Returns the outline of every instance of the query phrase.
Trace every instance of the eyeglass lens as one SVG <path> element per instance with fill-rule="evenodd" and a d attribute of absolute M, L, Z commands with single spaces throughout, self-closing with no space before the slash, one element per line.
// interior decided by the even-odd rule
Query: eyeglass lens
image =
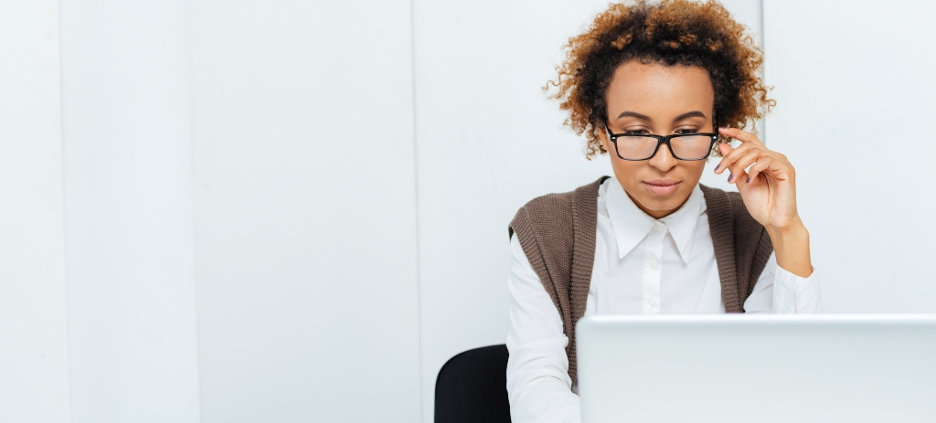
<path fill-rule="evenodd" d="M 704 135 L 689 135 L 687 136 L 673 137 L 670 141 L 674 155 L 678 158 L 691 160 L 703 158 L 708 155 L 711 145 L 711 137 Z M 640 136 L 619 136 L 616 141 L 618 153 L 622 158 L 639 160 L 648 158 L 653 155 L 658 142 L 657 138 Z M 666 148 L 664 145 L 660 148 Z"/>

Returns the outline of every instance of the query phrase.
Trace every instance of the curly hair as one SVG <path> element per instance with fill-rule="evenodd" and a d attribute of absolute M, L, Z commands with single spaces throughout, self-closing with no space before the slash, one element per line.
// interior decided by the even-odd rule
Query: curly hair
<path fill-rule="evenodd" d="M 605 94 L 617 67 L 631 60 L 638 60 L 644 63 L 658 63 L 668 66 L 680 65 L 701 67 L 708 72 L 715 92 L 715 112 L 720 126 L 744 128 L 747 124 L 763 117 L 776 103 L 767 96 L 769 87 L 765 87 L 759 73 L 763 63 L 763 55 L 744 26 L 735 21 L 721 4 L 711 0 L 703 3 L 686 0 L 667 0 L 654 4 L 641 0 L 614 4 L 597 16 L 585 33 L 571 38 L 564 48 L 566 59 L 557 69 L 558 79 L 548 82 L 544 89 L 548 94 L 551 86 L 557 89 L 548 96 L 561 101 L 560 108 L 570 113 L 565 122 L 578 135 L 586 134 L 586 159 L 606 152 L 598 136 L 607 118 Z"/>

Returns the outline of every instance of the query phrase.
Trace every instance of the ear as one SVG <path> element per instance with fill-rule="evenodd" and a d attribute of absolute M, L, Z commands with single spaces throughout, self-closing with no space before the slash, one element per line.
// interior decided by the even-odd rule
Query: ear
<path fill-rule="evenodd" d="M 610 142 L 605 124 L 603 123 L 595 127 L 595 133 L 602 146 L 606 152 L 611 151 L 611 147 Z"/>

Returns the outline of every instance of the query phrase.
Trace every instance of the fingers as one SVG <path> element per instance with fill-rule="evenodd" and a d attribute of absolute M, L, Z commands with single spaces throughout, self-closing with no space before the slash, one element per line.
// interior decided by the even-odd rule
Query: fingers
<path fill-rule="evenodd" d="M 731 175 L 728 181 L 730 183 L 738 183 L 742 181 L 749 183 L 754 180 L 761 173 L 769 168 L 770 164 L 774 163 L 774 156 L 777 153 L 762 149 L 751 144 L 745 144 L 733 150 L 723 148 L 722 152 L 728 151 L 716 168 L 715 173 L 721 174 L 728 170 Z"/>
<path fill-rule="evenodd" d="M 762 141 L 755 135 L 751 133 L 735 128 L 723 128 L 719 128 L 719 132 L 721 135 L 729 137 L 740 141 L 746 144 L 755 144 L 761 147 L 765 147 Z"/>
<path fill-rule="evenodd" d="M 758 160 L 748 171 L 748 176 L 746 179 L 746 183 L 750 183 L 756 180 L 759 175 L 766 170 L 768 170 L 773 163 L 773 157 L 767 156 Z"/>
<path fill-rule="evenodd" d="M 794 169 L 785 155 L 770 150 L 753 134 L 734 128 L 719 128 L 720 135 L 739 140 L 742 144 L 735 149 L 726 144 L 719 144 L 718 147 L 723 157 L 719 164 L 715 169 L 715 174 L 722 174 L 727 170 L 731 172 L 728 182 L 738 185 L 739 189 L 743 186 L 757 182 L 758 178 L 762 175 L 769 179 L 779 181 L 792 181 L 794 177 Z"/>
<path fill-rule="evenodd" d="M 754 147 L 752 144 L 744 144 L 734 149 L 726 144 L 722 144 L 718 146 L 723 156 L 721 160 L 715 169 L 715 174 L 722 174 L 727 169 L 732 168 L 737 161 L 749 153 Z"/>
<path fill-rule="evenodd" d="M 731 172 L 733 176 L 729 182 L 737 182 L 743 180 L 747 180 L 749 177 L 745 169 L 764 158 L 763 152 L 758 149 L 752 148 L 747 151 L 747 153 L 740 157 L 730 166 Z"/>
<path fill-rule="evenodd" d="M 730 152 L 734 150 L 734 149 L 731 145 L 726 142 L 722 142 L 720 141 L 717 145 L 717 147 L 722 156 L 722 157 L 727 156 Z"/>
<path fill-rule="evenodd" d="M 737 183 L 741 181 L 753 181 L 757 175 L 750 175 L 746 168 L 762 161 L 772 153 L 754 134 L 735 128 L 719 128 L 719 134 L 741 141 L 741 145 L 734 149 L 726 143 L 718 146 L 723 158 L 715 169 L 715 174 L 722 174 L 728 169 L 731 173 L 728 183 Z M 757 170 L 757 174 L 761 173 L 765 168 Z"/>

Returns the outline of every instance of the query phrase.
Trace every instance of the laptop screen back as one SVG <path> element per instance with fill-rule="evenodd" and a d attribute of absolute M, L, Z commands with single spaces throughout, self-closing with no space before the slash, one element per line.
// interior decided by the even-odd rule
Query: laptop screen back
<path fill-rule="evenodd" d="M 577 325 L 578 388 L 582 403 L 583 423 L 638 422 L 718 422 L 722 423 L 813 422 L 936 422 L 936 316 L 910 315 L 819 315 L 803 316 L 759 315 L 687 316 L 600 316 L 581 319 Z"/>

